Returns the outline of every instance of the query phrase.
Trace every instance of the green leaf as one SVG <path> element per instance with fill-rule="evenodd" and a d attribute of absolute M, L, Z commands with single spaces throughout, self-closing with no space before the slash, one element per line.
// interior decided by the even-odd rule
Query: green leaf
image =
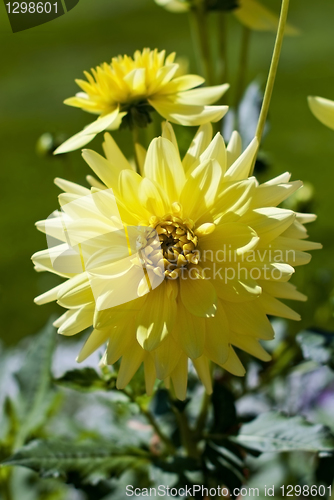
<path fill-rule="evenodd" d="M 241 427 L 240 432 L 237 437 L 230 437 L 230 439 L 244 447 L 261 452 L 285 452 L 297 450 L 311 452 L 330 451 L 334 451 L 334 438 L 331 434 L 328 429 L 321 425 L 312 424 L 306 421 L 303 417 L 297 416 L 291 418 L 277 412 L 273 411 L 259 415 L 256 419 L 246 424 Z"/>
<path fill-rule="evenodd" d="M 21 396 L 20 413 L 21 425 L 16 442 L 16 446 L 21 446 L 24 442 L 26 438 L 43 424 L 54 401 L 55 395 L 51 385 L 51 366 L 55 343 L 56 336 L 55 329 L 52 325 L 53 320 L 50 320 L 41 332 L 31 340 L 32 346 L 28 351 L 23 364 L 20 369 L 15 375 L 19 385 Z"/>
<path fill-rule="evenodd" d="M 207 475 L 218 484 L 224 483 L 224 484 L 230 491 L 232 497 L 235 498 L 233 491 L 241 486 L 245 482 L 244 471 L 244 464 L 240 455 L 240 451 L 235 444 L 230 443 L 225 440 L 219 445 L 210 440 L 206 444 L 202 458 Z"/>
<path fill-rule="evenodd" d="M 305 331 L 298 334 L 296 338 L 302 350 L 303 356 L 306 360 L 311 360 L 316 362 L 320 364 L 324 364 L 331 363 L 333 358 L 334 350 L 334 335 L 327 333 L 318 333 Z"/>
<path fill-rule="evenodd" d="M 57 477 L 61 477 L 71 483 L 71 476 L 85 483 L 96 483 L 104 479 L 112 477 L 118 477 L 124 472 L 130 469 L 136 469 L 150 462 L 150 454 L 144 450 L 133 447 L 128 447 L 122 448 L 112 443 L 98 442 L 75 443 L 66 441 L 56 440 L 45 441 L 41 440 L 34 440 L 19 450 L 12 456 L 3 463 L 3 465 L 12 466 L 21 466 L 29 468 L 37 472 L 42 478 Z"/>
<path fill-rule="evenodd" d="M 116 378 L 116 374 L 111 374 L 106 378 L 101 378 L 94 368 L 86 367 L 82 369 L 75 369 L 67 372 L 60 378 L 54 380 L 54 383 L 61 386 L 83 392 L 90 392 L 104 390 L 102 391 L 107 391 L 111 390 L 115 388 Z"/>
<path fill-rule="evenodd" d="M 196 471 L 200 470 L 199 462 L 195 459 L 190 457 L 178 456 L 174 456 L 166 460 L 163 460 L 158 457 L 153 460 L 154 466 L 159 468 L 166 472 L 173 473 L 181 474 L 187 471 Z"/>
<path fill-rule="evenodd" d="M 223 385 L 217 381 L 216 381 L 213 388 L 213 393 L 211 399 L 213 407 L 214 413 L 214 418 L 213 422 L 210 433 L 224 433 L 228 432 L 233 431 L 233 427 L 237 425 L 237 418 L 233 394 Z"/>

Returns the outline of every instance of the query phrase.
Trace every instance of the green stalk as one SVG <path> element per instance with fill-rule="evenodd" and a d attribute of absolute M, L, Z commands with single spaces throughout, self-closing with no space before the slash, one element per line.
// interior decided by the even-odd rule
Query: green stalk
<path fill-rule="evenodd" d="M 260 145 L 266 121 L 271 99 L 276 77 L 279 60 L 283 41 L 289 6 L 289 0 L 282 0 L 282 3 L 278 28 L 270 67 L 261 110 L 256 132 L 256 136 Z M 254 160 L 252 169 L 250 175 L 253 174 L 255 164 L 255 160 Z"/>
<path fill-rule="evenodd" d="M 174 406 L 172 406 L 174 414 L 175 414 L 179 429 L 182 443 L 186 451 L 188 456 L 194 458 L 198 458 L 199 452 L 197 448 L 197 442 L 194 433 L 190 427 L 188 421 L 185 410 L 181 412 Z"/>
<path fill-rule="evenodd" d="M 0 469 L 0 491 L 3 495 L 4 500 L 14 500 L 13 497 L 11 489 L 11 471 L 7 468 L 2 468 L 4 469 Z"/>
<path fill-rule="evenodd" d="M 206 391 L 205 391 L 203 396 L 201 409 L 196 423 L 195 434 L 196 438 L 199 439 L 201 438 L 206 421 L 211 399 L 211 395 L 208 395 Z"/>
<path fill-rule="evenodd" d="M 121 391 L 134 403 L 137 404 L 141 412 L 153 428 L 160 439 L 166 446 L 166 450 L 172 454 L 175 454 L 175 449 L 174 445 L 170 439 L 163 433 L 151 412 L 145 408 L 142 404 L 140 404 L 136 398 L 125 388 Z"/>
<path fill-rule="evenodd" d="M 203 4 L 199 3 L 193 7 L 189 11 L 191 27 L 195 46 L 195 53 L 200 53 L 201 71 L 206 81 L 207 85 L 212 85 L 214 81 L 213 69 L 211 59 L 209 38 L 207 24 L 207 13 Z"/>
<path fill-rule="evenodd" d="M 136 148 L 136 144 L 139 143 L 139 131 L 138 127 L 134 126 L 133 127 L 131 130 L 132 134 L 133 147 L 134 153 L 134 157 L 136 168 L 137 173 L 140 174 L 141 174 L 140 170 L 140 166 L 137 154 Z"/>

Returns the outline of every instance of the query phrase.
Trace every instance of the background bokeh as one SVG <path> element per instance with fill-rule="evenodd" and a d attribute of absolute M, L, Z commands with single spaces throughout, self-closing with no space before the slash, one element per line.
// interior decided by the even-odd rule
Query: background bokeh
<path fill-rule="evenodd" d="M 192 48 L 187 16 L 168 13 L 150 0 L 80 0 L 78 6 L 66 15 L 44 25 L 15 34 L 11 33 L 4 5 L 0 4 L 1 88 L 0 96 L 1 188 L 1 235 L 0 284 L 1 338 L 6 343 L 15 343 L 21 338 L 37 331 L 59 307 L 53 304 L 41 307 L 34 305 L 33 298 L 58 283 L 57 278 L 47 274 L 35 274 L 30 258 L 31 254 L 46 247 L 45 236 L 34 229 L 34 222 L 48 216 L 57 206 L 58 190 L 52 180 L 57 176 L 83 183 L 90 170 L 77 151 L 64 157 L 44 157 L 36 155 L 36 142 L 44 132 L 74 134 L 89 122 L 89 116 L 81 111 L 63 105 L 61 101 L 78 91 L 73 79 L 81 77 L 82 71 L 120 54 L 132 52 L 145 46 L 173 51 L 188 59 L 191 72 L 196 72 L 196 57 Z M 308 204 L 318 215 L 318 221 L 309 227 L 312 240 L 323 242 L 324 250 L 314 253 L 311 264 L 298 271 L 294 280 L 310 298 L 306 304 L 298 304 L 294 307 L 304 316 L 301 324 L 291 326 L 292 331 L 309 326 L 333 331 L 331 298 L 334 270 L 333 256 L 334 252 L 333 224 L 334 206 L 333 186 L 334 174 L 334 132 L 324 127 L 311 115 L 306 102 L 307 95 L 312 94 L 334 99 L 334 42 L 333 35 L 334 3 L 327 0 L 293 0 L 290 10 L 290 22 L 301 30 L 300 35 L 285 40 L 270 113 L 270 130 L 262 146 L 269 159 L 269 166 L 261 175 L 263 180 L 287 170 L 291 172 L 294 180 L 300 178 L 313 186 L 315 196 Z M 252 33 L 251 52 L 247 81 L 265 82 L 275 36 L 269 33 Z M 229 30 L 230 83 L 233 87 L 240 44 L 241 27 L 230 15 Z M 124 132 L 115 134 L 115 138 L 128 156 L 133 152 L 130 137 Z M 280 0 L 262 0 L 278 13 Z M 91 144 L 94 149 L 101 150 L 101 135 Z"/>

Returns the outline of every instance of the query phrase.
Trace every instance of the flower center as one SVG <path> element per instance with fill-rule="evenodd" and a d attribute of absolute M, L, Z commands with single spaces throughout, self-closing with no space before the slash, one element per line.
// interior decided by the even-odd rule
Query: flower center
<path fill-rule="evenodd" d="M 164 274 L 166 278 L 174 279 L 178 278 L 183 268 L 198 264 L 199 258 L 197 247 L 198 239 L 193 230 L 194 226 L 193 222 L 189 219 L 183 220 L 179 217 L 174 215 L 169 214 L 161 218 L 153 217 L 150 220 L 150 226 L 155 230 L 159 237 L 160 244 L 159 259 L 159 264 L 160 268 L 164 268 Z M 163 260 L 163 265 L 162 267 L 161 257 Z"/>

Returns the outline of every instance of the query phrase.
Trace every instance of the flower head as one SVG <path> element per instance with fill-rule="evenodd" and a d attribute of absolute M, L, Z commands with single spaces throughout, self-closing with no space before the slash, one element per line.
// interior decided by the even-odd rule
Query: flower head
<path fill-rule="evenodd" d="M 66 192 L 60 195 L 62 210 L 49 220 L 37 222 L 37 228 L 62 242 L 56 247 L 36 253 L 32 258 L 37 270 L 54 272 L 64 277 L 65 282 L 35 299 L 38 305 L 54 300 L 68 310 L 55 323 L 62 335 L 73 335 L 89 327 L 94 327 L 77 360 L 82 361 L 102 345 L 108 343 L 103 362 L 112 364 L 121 359 L 117 383 L 118 388 L 124 388 L 143 363 L 147 392 L 151 394 L 156 377 L 173 384 L 177 398 L 184 399 L 186 394 L 188 359 L 192 361 L 207 391 L 211 392 L 210 360 L 236 375 L 243 376 L 245 371 L 234 349 L 238 348 L 264 361 L 271 358 L 258 341 L 273 339 L 274 333 L 267 314 L 296 320 L 300 317 L 280 299 L 307 300 L 289 281 L 295 266 L 307 264 L 312 256 L 305 251 L 320 248 L 319 244 L 308 241 L 304 224 L 316 219 L 314 215 L 297 213 L 277 206 L 302 186 L 300 181 L 290 182 L 290 174 L 286 173 L 261 185 L 249 174 L 257 149 L 257 140 L 253 140 L 242 154 L 239 134 L 234 132 L 227 148 L 220 133 L 213 138 L 211 124 L 201 125 L 182 162 L 172 126 L 165 123 L 162 136 L 153 140 L 141 165 L 141 175 L 137 174 L 122 154 L 109 134 L 105 136 L 106 159 L 93 151 L 83 150 L 83 156 L 100 180 L 89 177 L 91 190 L 60 179 L 55 183 Z"/>
<path fill-rule="evenodd" d="M 334 130 L 334 101 L 333 101 L 320 97 L 309 96 L 308 100 L 310 108 L 315 117 L 322 123 L 328 127 Z"/>
<path fill-rule="evenodd" d="M 151 113 L 155 110 L 163 117 L 174 123 L 188 126 L 199 125 L 209 122 L 215 122 L 221 119 L 227 111 L 227 106 L 210 106 L 224 94 L 228 88 L 227 84 L 210 87 L 195 88 L 204 83 L 204 79 L 197 75 L 186 75 L 178 76 L 179 65 L 174 62 L 175 52 L 165 57 L 165 51 L 158 52 L 146 48 L 142 52 L 136 51 L 133 58 L 128 56 L 119 56 L 112 59 L 111 64 L 105 63 L 90 72 L 85 72 L 86 80 L 75 80 L 83 91 L 64 101 L 68 105 L 80 108 L 90 113 L 99 115 L 99 118 L 60 146 L 55 153 L 62 153 L 77 149 L 87 144 L 99 133 L 107 129 L 112 130 L 116 129 L 122 125 L 145 127 L 151 120 Z"/>
<path fill-rule="evenodd" d="M 276 32 L 278 24 L 278 16 L 270 10 L 265 7 L 259 2 L 256 0 L 230 0 L 226 2 L 226 10 L 231 11 L 240 23 L 250 29 L 260 31 L 271 31 Z M 217 2 L 210 0 L 155 0 L 156 3 L 170 11 L 177 13 L 189 11 L 191 8 L 204 1 L 204 7 L 209 10 L 217 10 L 222 9 L 221 2 Z M 299 32 L 289 24 L 286 28 L 286 35 L 294 35 Z"/>

